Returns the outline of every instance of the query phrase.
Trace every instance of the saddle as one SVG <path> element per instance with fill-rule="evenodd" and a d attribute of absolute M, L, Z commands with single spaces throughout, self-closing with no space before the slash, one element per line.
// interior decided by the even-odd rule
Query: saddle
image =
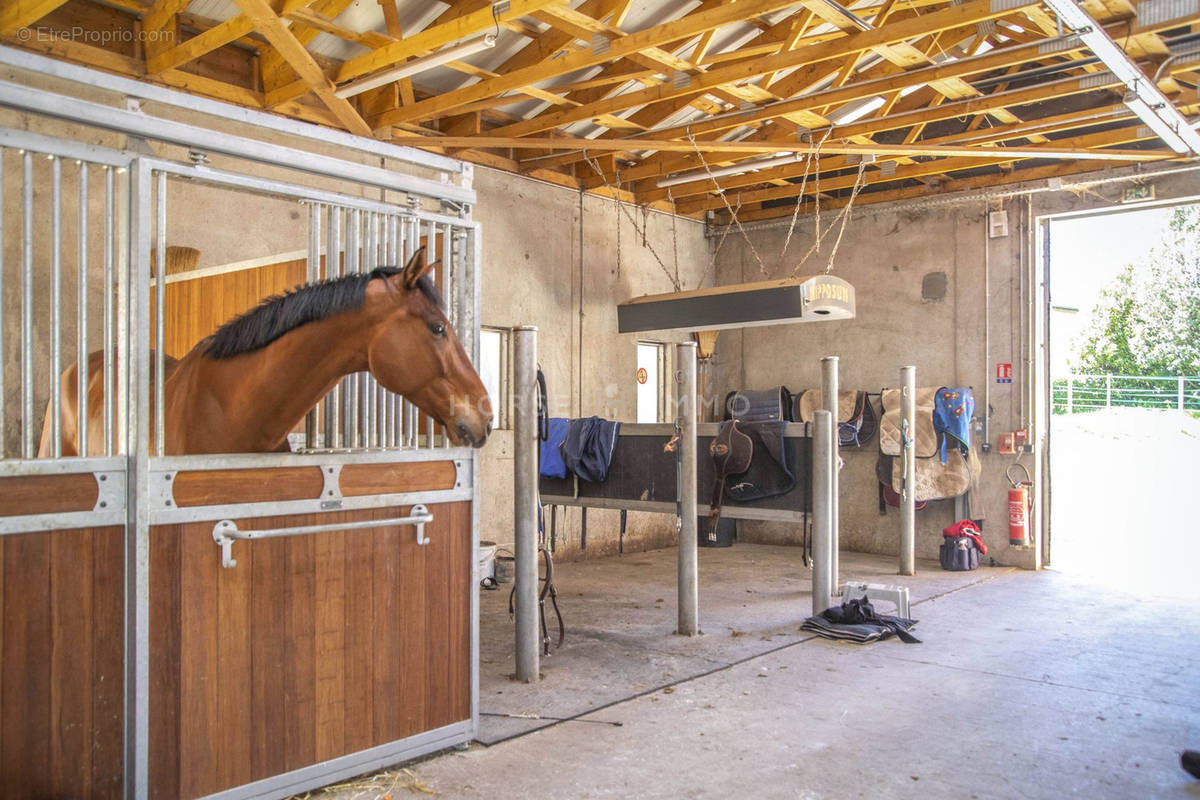
<path fill-rule="evenodd" d="M 738 428 L 739 420 L 731 419 L 720 423 L 717 434 L 710 446 L 710 453 L 714 463 L 714 481 L 710 503 L 709 526 L 707 537 L 710 542 L 715 542 L 717 538 L 717 525 L 719 521 L 727 476 L 745 473 L 749 469 L 754 451 L 752 438 Z"/>

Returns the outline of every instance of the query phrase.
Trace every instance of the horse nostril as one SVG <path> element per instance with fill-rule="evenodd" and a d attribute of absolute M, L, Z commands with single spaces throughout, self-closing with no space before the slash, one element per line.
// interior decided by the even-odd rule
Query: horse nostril
<path fill-rule="evenodd" d="M 489 436 L 493 429 L 493 424 L 491 420 L 489 420 L 486 426 L 486 432 Z"/>

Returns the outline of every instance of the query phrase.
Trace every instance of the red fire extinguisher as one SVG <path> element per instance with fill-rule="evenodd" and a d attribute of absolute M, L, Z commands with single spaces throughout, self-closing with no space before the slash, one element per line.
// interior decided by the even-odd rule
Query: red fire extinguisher
<path fill-rule="evenodd" d="M 1030 512 L 1032 507 L 1032 483 L 1027 468 L 1021 464 L 1013 464 L 1009 469 L 1007 476 L 1012 486 L 1008 493 L 1010 545 L 1028 546 L 1031 542 L 1029 531 Z M 1012 466 L 1019 466 L 1025 473 L 1025 481 L 1014 480 L 1011 474 Z"/>

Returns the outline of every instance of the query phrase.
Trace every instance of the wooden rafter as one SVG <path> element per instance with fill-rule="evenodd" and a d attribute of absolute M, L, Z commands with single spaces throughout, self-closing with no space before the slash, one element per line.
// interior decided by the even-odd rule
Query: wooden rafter
<path fill-rule="evenodd" d="M 31 25 L 47 15 L 63 4 L 66 0 L 6 0 L 0 7 L 0 35 L 11 35 L 20 29 Z"/>
<path fill-rule="evenodd" d="M 1052 168 L 1076 172 L 1094 159 L 1152 161 L 1175 156 L 1140 140 L 1148 135 L 1117 94 L 1121 87 L 1078 41 L 1061 41 L 1058 23 L 1037 0 L 871 0 L 849 5 L 856 20 L 824 0 L 705 0 L 675 9 L 659 0 L 638 5 L 639 18 L 662 3 L 662 15 L 629 27 L 630 0 L 514 0 L 494 10 L 492 0 L 452 0 L 422 29 L 405 30 L 414 0 L 361 0 L 355 16 L 339 16 L 354 0 L 236 0 L 237 12 L 212 21 L 187 14 L 188 0 L 12 0 L 0 3 L 0 39 L 15 45 L 205 95 L 428 149 L 571 186 L 690 214 L 725 213 L 718 191 L 740 194 L 744 220 L 788 214 L 806 166 L 800 161 L 739 173 L 736 168 L 770 154 L 803 153 L 822 140 L 821 156 L 811 164 L 832 204 L 853 185 L 861 156 L 875 156 L 860 203 L 990 180 L 1015 180 L 1046 168 L 1027 169 L 1029 159 L 1065 162 Z M 1200 12 L 1145 24 L 1132 0 L 1084 0 L 1083 6 L 1177 106 L 1193 94 L 1200 62 L 1163 36 L 1200 28 Z M 502 64 L 487 55 L 442 63 L 438 80 L 420 73 L 343 100 L 337 87 L 495 30 L 501 35 Z M 133 49 L 101 48 L 64 36 L 23 43 L 15 33 L 23 26 L 62 26 L 107 15 L 117 29 L 164 33 Z M 314 41 L 322 33 L 366 51 L 338 61 Z M 724 168 L 715 180 L 704 175 L 703 167 Z"/>
<path fill-rule="evenodd" d="M 370 137 L 372 130 L 347 100 L 337 96 L 335 87 L 311 55 L 264 0 L 234 0 L 242 12 L 253 21 L 255 28 L 261 32 L 336 118 L 351 132 Z"/>

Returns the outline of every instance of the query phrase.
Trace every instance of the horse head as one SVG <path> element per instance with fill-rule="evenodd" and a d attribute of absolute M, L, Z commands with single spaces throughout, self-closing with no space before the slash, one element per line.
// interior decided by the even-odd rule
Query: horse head
<path fill-rule="evenodd" d="M 385 388 L 402 395 L 442 425 L 455 445 L 483 446 L 492 429 L 492 410 L 486 389 L 446 316 L 446 310 L 436 286 L 428 274 L 437 262 L 427 263 L 424 246 L 417 250 L 402 270 L 370 282 L 367 287 L 367 299 L 381 309 L 381 321 L 375 325 L 367 350 L 368 369 Z"/>

